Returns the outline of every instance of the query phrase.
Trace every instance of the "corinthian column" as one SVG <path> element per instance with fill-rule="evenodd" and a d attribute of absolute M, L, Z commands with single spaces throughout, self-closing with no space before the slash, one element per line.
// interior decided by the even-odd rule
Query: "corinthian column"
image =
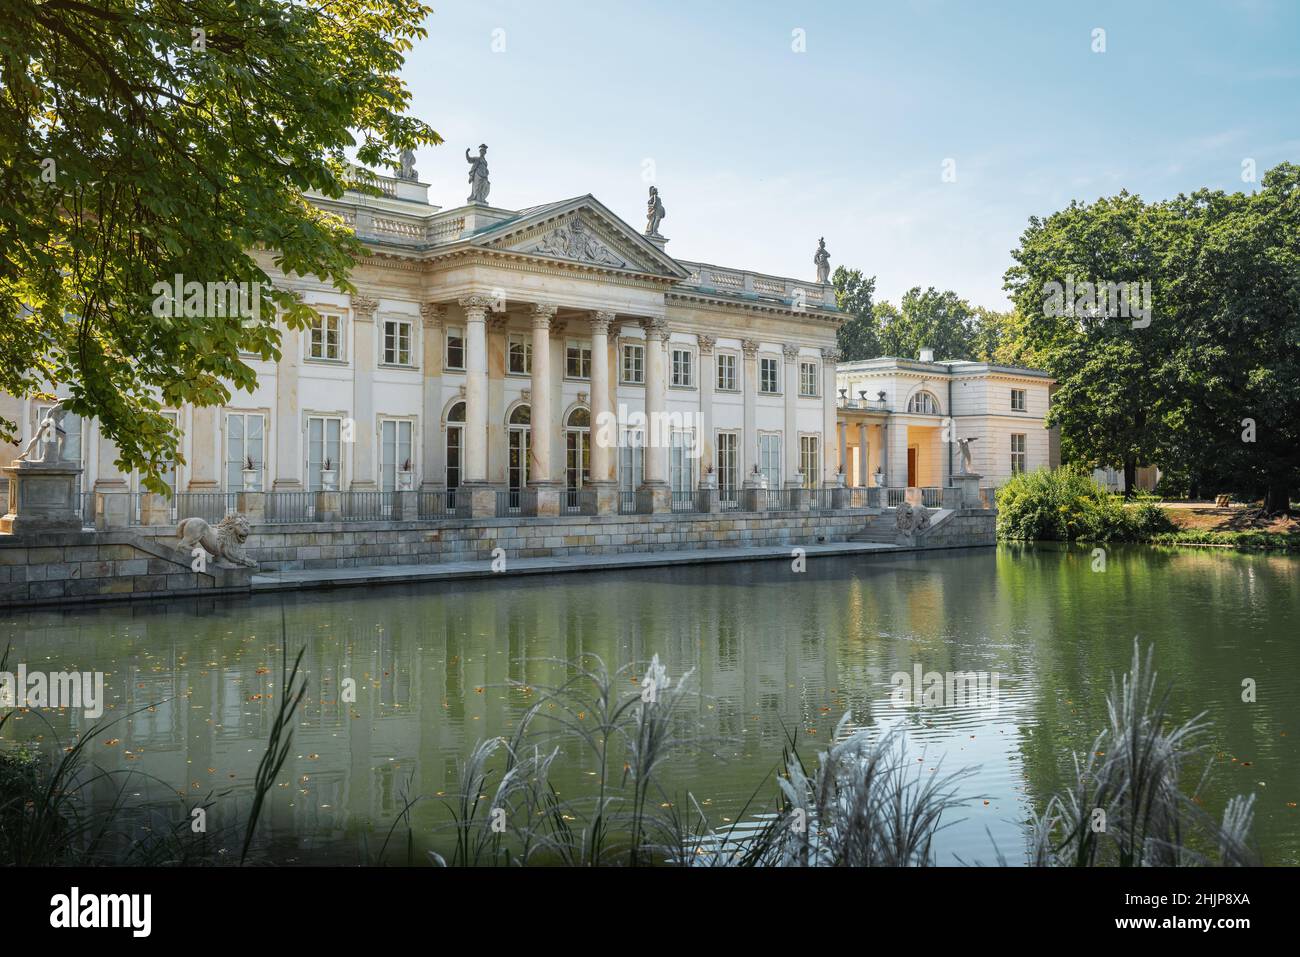
<path fill-rule="evenodd" d="M 379 302 L 373 298 L 354 296 L 352 300 L 353 314 L 353 392 L 352 414 L 354 418 L 351 489 L 372 490 L 377 488 L 375 460 L 376 447 L 373 378 L 376 364 L 375 355 L 376 338 L 374 321 Z"/>
<path fill-rule="evenodd" d="M 655 512 L 671 511 L 670 487 L 668 481 L 668 461 L 666 444 L 670 439 L 670 433 L 663 427 L 666 419 L 666 345 L 670 336 L 666 321 L 662 317 L 643 321 L 646 337 L 646 367 L 645 408 L 647 423 L 644 457 L 645 467 L 645 479 L 641 488 L 649 493 L 649 508 Z"/>
<path fill-rule="evenodd" d="M 700 482 L 705 476 L 704 467 L 714 461 L 712 410 L 716 380 L 716 369 L 713 363 L 714 349 L 716 341 L 715 336 L 697 335 L 699 358 L 699 371 L 700 415 L 693 453 L 699 457 L 696 463 L 696 481 Z"/>
<path fill-rule="evenodd" d="M 754 484 L 753 472 L 757 451 L 756 415 L 757 363 L 758 341 L 746 338 L 742 341 L 743 415 L 743 425 L 741 442 L 740 481 L 751 486 Z"/>
<path fill-rule="evenodd" d="M 835 428 L 837 413 L 834 398 L 835 392 L 837 364 L 840 358 L 840 352 L 835 348 L 823 348 L 821 352 L 822 358 L 822 371 L 821 397 L 824 421 L 823 435 L 826 437 L 823 444 L 828 445 L 829 439 Z M 840 457 L 832 461 L 829 447 L 824 450 L 823 459 L 824 465 L 823 484 L 832 481 L 842 465 L 846 476 L 846 483 L 849 464 L 846 459 L 847 452 L 841 442 Z"/>
<path fill-rule="evenodd" d="M 458 300 L 465 316 L 466 380 L 466 420 L 463 452 L 464 484 L 484 486 L 487 480 L 487 365 L 486 314 L 493 301 L 489 296 L 474 295 Z M 476 515 L 483 511 L 495 513 L 495 499 L 489 510 L 486 497 L 477 496 L 473 508 Z"/>
<path fill-rule="evenodd" d="M 802 484 L 798 478 L 800 471 L 799 440 L 797 424 L 797 408 L 799 384 L 799 374 L 798 365 L 799 347 L 788 344 L 783 347 L 785 379 L 784 388 L 784 445 L 786 465 L 786 488 L 797 488 Z M 806 476 L 804 480 L 810 484 L 816 484 L 820 476 Z"/>
<path fill-rule="evenodd" d="M 597 499 L 597 512 L 602 514 L 617 511 L 614 446 L 602 440 L 611 433 L 617 443 L 618 430 L 612 422 L 613 411 L 608 335 L 611 324 L 615 318 L 615 313 L 602 311 L 592 314 L 590 322 L 592 359 L 591 378 L 591 476 Z"/>
<path fill-rule="evenodd" d="M 530 451 L 532 466 L 529 484 L 537 488 L 537 511 L 539 515 L 558 515 L 560 499 L 552 464 L 554 437 L 551 364 L 550 331 L 557 307 L 547 303 L 536 303 L 532 310 L 532 353 Z"/>

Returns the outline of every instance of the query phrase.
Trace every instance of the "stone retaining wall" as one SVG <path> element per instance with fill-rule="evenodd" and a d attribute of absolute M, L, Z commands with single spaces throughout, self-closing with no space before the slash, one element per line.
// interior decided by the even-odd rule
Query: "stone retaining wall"
<path fill-rule="evenodd" d="M 916 545 L 922 548 L 968 547 L 996 544 L 996 513 L 991 510 L 978 510 L 960 509 L 950 513 L 942 521 L 917 534 Z"/>
<path fill-rule="evenodd" d="M 174 529 L 170 540 L 129 531 L 82 531 L 0 536 L 0 605 L 46 604 L 126 598 L 144 598 L 243 591 L 250 589 L 251 572 L 247 569 L 227 569 L 210 565 L 206 573 L 191 571 L 190 557 L 177 551 Z"/>
<path fill-rule="evenodd" d="M 255 525 L 244 547 L 262 570 L 327 569 L 382 565 L 402 565 L 491 559 L 494 548 L 503 548 L 508 558 L 555 557 L 608 553 L 651 552 L 684 549 L 813 544 L 820 542 L 841 542 L 863 527 L 865 511 L 775 513 L 626 515 L 483 519 L 449 519 L 436 521 L 317 523 L 294 525 Z M 160 541 L 170 533 L 159 530 Z"/>

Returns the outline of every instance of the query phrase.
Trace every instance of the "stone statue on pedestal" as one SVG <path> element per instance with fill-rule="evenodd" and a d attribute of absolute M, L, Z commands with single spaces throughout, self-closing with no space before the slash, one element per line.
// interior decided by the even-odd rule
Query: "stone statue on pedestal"
<path fill-rule="evenodd" d="M 471 192 L 466 202 L 472 203 L 486 204 L 490 188 L 486 155 L 488 148 L 487 144 L 481 144 L 479 148 L 479 155 L 473 158 L 467 148 L 465 153 L 467 161 L 470 165 L 468 181 L 471 187 Z"/>
<path fill-rule="evenodd" d="M 659 225 L 666 216 L 666 212 L 657 188 L 652 185 L 649 189 L 649 196 L 647 204 L 647 223 L 645 231 L 647 235 L 659 237 Z"/>
<path fill-rule="evenodd" d="M 17 461 L 38 462 L 48 464 L 56 464 L 62 461 L 66 434 L 61 422 L 67 413 L 61 401 L 52 406 L 41 421 L 34 436 Z"/>
<path fill-rule="evenodd" d="M 397 178 L 406 181 L 417 181 L 418 177 L 415 167 L 415 155 L 413 150 L 409 149 L 403 149 L 400 155 L 400 169 Z"/>
<path fill-rule="evenodd" d="M 822 284 L 829 282 L 830 258 L 825 245 L 824 237 L 819 239 L 819 247 L 815 254 L 813 261 L 817 268 L 817 281 Z"/>
<path fill-rule="evenodd" d="M 976 437 L 963 438 L 958 439 L 960 459 L 959 462 L 959 475 L 973 475 L 973 462 L 970 444 L 978 439 Z"/>

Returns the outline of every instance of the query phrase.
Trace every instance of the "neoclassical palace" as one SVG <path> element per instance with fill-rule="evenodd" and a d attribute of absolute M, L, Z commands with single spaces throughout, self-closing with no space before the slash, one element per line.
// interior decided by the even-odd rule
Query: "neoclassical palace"
<path fill-rule="evenodd" d="M 665 207 L 653 192 L 645 231 L 634 229 L 590 195 L 512 211 L 487 203 L 486 161 L 471 159 L 471 200 L 450 209 L 432 205 L 409 160 L 398 177 L 375 177 L 383 195 L 347 194 L 342 200 L 313 199 L 351 225 L 370 252 L 351 276 L 358 292 L 349 296 L 311 278 L 277 277 L 319 313 L 308 331 L 284 330 L 278 364 L 248 357 L 258 376 L 253 393 L 236 392 L 229 406 L 174 409 L 185 461 L 167 479 L 175 491 L 464 490 L 537 490 L 540 512 L 568 491 L 596 489 L 603 511 L 617 509 L 617 492 L 641 490 L 657 510 L 668 510 L 671 496 L 715 484 L 724 495 L 761 475 L 767 488 L 823 485 L 838 473 L 835 333 L 844 316 L 836 310 L 824 248 L 816 256 L 816 282 L 674 259 L 658 229 Z M 84 463 L 84 492 L 134 492 L 139 482 L 114 466 L 115 451 L 94 426 L 66 418 L 68 454 Z M 32 402 L 5 397 L 10 412 L 31 435 L 45 410 Z"/>

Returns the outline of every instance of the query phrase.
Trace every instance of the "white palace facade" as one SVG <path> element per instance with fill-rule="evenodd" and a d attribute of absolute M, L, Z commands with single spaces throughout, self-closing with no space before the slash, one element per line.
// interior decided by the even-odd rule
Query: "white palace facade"
<path fill-rule="evenodd" d="M 590 195 L 513 211 L 479 201 L 446 210 L 428 202 L 426 186 L 408 177 L 375 177 L 383 194 L 312 199 L 350 224 L 369 252 L 350 277 L 358 292 L 348 295 L 312 278 L 276 277 L 277 284 L 295 291 L 320 315 L 308 330 L 283 329 L 279 363 L 244 357 L 258 376 L 253 392 L 234 392 L 228 406 L 174 408 L 184 460 L 166 480 L 176 492 L 357 490 L 538 489 L 540 510 L 567 490 L 602 489 L 600 511 L 617 509 L 617 492 L 648 491 L 655 511 L 668 510 L 670 497 L 713 483 L 725 493 L 761 473 L 769 488 L 828 485 L 838 471 L 835 387 L 837 329 L 842 320 L 830 285 L 674 259 L 661 235 L 635 230 Z M 94 426 L 67 417 L 67 454 L 83 461 L 83 492 L 137 492 L 139 480 L 118 470 L 115 450 Z M 30 400 L 3 397 L 7 412 L 31 437 L 46 408 Z"/>

